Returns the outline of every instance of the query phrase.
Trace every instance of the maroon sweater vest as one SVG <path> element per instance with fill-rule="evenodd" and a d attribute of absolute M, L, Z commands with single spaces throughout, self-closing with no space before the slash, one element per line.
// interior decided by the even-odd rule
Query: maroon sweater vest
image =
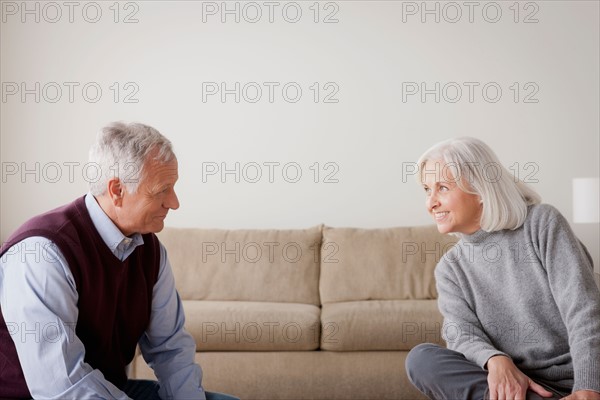
<path fill-rule="evenodd" d="M 154 234 L 143 235 L 144 244 L 137 247 L 125 261 L 120 261 L 106 245 L 94 226 L 85 204 L 85 196 L 71 203 L 31 219 L 18 229 L 0 248 L 0 257 L 13 245 L 28 237 L 41 236 L 53 241 L 62 252 L 74 277 L 78 298 L 78 321 L 62 321 L 66 323 L 76 323 L 76 334 L 85 347 L 85 362 L 102 372 L 105 378 L 121 389 L 127 381 L 125 367 L 132 361 L 137 343 L 149 324 L 153 289 L 158 277 L 160 262 L 160 250 L 158 240 Z M 0 398 L 31 398 L 16 351 L 0 308 Z M 10 299 L 9 304 L 18 304 L 19 299 Z M 36 340 L 32 335 L 28 335 L 29 340 Z M 21 327 L 21 321 L 14 321 Z"/>

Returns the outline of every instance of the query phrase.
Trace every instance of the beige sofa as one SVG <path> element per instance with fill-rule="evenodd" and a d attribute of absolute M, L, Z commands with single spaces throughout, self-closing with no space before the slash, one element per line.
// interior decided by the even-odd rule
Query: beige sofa
<path fill-rule="evenodd" d="M 207 390 L 225 392 L 247 399 L 413 399 L 424 398 L 407 380 L 403 365 L 408 351 L 418 343 L 427 342 L 443 343 L 440 334 L 442 319 L 437 308 L 433 270 L 438 260 L 456 241 L 453 237 L 439 234 L 434 226 L 379 229 L 357 229 L 320 226 L 302 230 L 220 230 L 167 228 L 158 235 L 167 249 L 186 316 L 186 328 L 195 338 L 197 345 L 196 359 L 204 370 L 204 385 Z M 136 378 L 155 379 L 153 374 L 138 353 L 132 365 L 131 376 Z"/>

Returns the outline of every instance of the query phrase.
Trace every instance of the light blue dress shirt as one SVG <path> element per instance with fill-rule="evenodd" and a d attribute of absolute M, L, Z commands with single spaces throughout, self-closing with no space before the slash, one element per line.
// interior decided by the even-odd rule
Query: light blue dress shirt
<path fill-rule="evenodd" d="M 62 253 L 50 240 L 42 237 L 29 237 L 11 247 L 0 260 L 0 304 L 7 327 L 15 345 L 29 390 L 33 398 L 59 399 L 128 399 L 127 395 L 105 379 L 101 372 L 84 362 L 85 348 L 75 332 L 78 315 L 78 294 L 74 278 Z M 194 363 L 196 347 L 194 339 L 184 329 L 184 314 L 181 301 L 175 289 L 174 279 L 164 246 L 160 243 L 160 268 L 157 282 L 153 289 L 152 308 L 150 322 L 139 343 L 144 358 L 153 369 L 161 386 L 159 393 L 162 399 L 205 399 L 205 393 L 201 385 L 202 373 L 200 366 Z M 127 238 L 107 216 L 90 193 L 85 196 L 85 203 L 94 225 L 105 243 L 117 258 L 123 261 L 144 241 L 140 233 Z"/>

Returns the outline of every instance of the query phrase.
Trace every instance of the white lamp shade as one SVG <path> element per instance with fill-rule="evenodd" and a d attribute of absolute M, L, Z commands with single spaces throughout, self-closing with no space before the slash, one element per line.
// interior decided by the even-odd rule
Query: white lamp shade
<path fill-rule="evenodd" d="M 573 178 L 573 223 L 600 223 L 600 201 L 599 190 L 600 182 L 599 178 Z"/>

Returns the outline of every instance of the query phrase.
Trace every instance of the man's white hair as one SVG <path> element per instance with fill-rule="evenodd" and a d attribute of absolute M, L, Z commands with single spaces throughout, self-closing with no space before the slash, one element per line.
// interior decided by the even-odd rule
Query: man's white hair
<path fill-rule="evenodd" d="M 112 178 L 117 176 L 129 193 L 137 193 L 138 186 L 144 175 L 144 167 L 146 162 L 154 160 L 161 162 L 169 162 L 175 158 L 171 142 L 154 128 L 140 123 L 132 123 L 114 122 L 103 128 L 99 134 L 89 153 L 89 161 L 96 166 L 96 170 L 102 175 L 89 180 L 91 193 L 96 196 L 104 195 L 107 191 L 107 183 Z"/>

